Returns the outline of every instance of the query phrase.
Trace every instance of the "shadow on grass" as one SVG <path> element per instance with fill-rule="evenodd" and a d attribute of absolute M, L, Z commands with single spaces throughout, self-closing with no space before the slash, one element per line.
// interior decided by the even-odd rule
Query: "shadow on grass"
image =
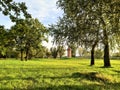
<path fill-rule="evenodd" d="M 119 90 L 120 86 L 120 83 L 109 83 L 106 85 L 100 85 L 94 84 L 80 85 L 65 85 L 53 86 L 49 86 L 45 87 L 45 86 L 34 87 L 30 87 L 30 86 L 26 88 L 21 88 L 23 87 L 18 88 L 20 87 L 14 89 L 17 90 Z M 13 90 L 10 88 L 3 88 L 3 90 Z"/>
<path fill-rule="evenodd" d="M 105 67 L 105 66 L 102 66 L 98 68 L 115 68 L 111 66 Z"/>
<path fill-rule="evenodd" d="M 102 84 L 92 84 L 88 83 L 88 84 L 83 83 L 78 85 L 58 85 L 58 87 L 56 83 L 56 85 L 48 85 L 46 88 L 43 84 L 43 86 L 39 86 L 39 85 L 36 86 L 32 85 L 34 86 L 29 86 L 25 88 L 21 86 L 22 87 L 16 87 L 15 90 L 112 90 L 110 89 L 115 90 L 119 90 L 120 88 L 120 83 L 115 83 L 109 82 L 109 78 L 102 76 L 100 73 L 96 72 L 84 72 L 86 73 L 80 72 L 74 72 L 76 73 L 72 73 L 71 75 L 59 77 L 54 77 L 56 76 L 50 77 L 42 77 L 43 79 L 47 78 L 54 79 L 71 78 L 79 78 L 84 80 L 85 79 L 95 82 L 93 81 L 97 81 L 101 83 Z M 27 77 L 25 78 L 19 78 L 17 79 L 28 80 L 28 81 L 31 80 L 35 83 L 37 84 L 36 78 L 34 77 Z M 5 77 L 1 79 L 4 80 L 12 80 L 16 78 L 9 77 Z M 6 87 L 2 88 L 2 90 L 11 90 L 14 88 L 4 88 Z"/>
<path fill-rule="evenodd" d="M 79 72 L 75 72 L 74 74 L 73 72 L 71 76 L 67 75 L 69 76 L 55 77 L 56 76 L 50 77 L 46 77 L 48 76 L 42 77 L 44 78 L 57 79 L 71 78 L 80 78 L 82 80 L 83 79 L 84 80 L 85 79 L 91 81 L 95 82 L 94 81 L 105 83 L 110 83 L 111 82 L 111 78 L 107 77 L 106 78 L 103 74 L 96 72 L 81 72 L 83 73 Z"/>
<path fill-rule="evenodd" d="M 104 82 L 105 83 L 110 82 L 109 78 L 105 77 L 103 77 L 105 76 L 100 73 L 96 72 L 74 72 L 76 73 L 72 73 L 72 75 L 67 75 L 60 77 L 62 76 L 48 76 L 44 75 L 40 76 L 40 74 L 38 77 L 38 75 L 35 77 L 31 77 L 33 76 L 24 78 L 20 77 L 14 78 L 15 77 L 7 76 L 5 77 L 0 79 L 0 81 L 5 80 L 9 80 L 18 79 L 27 80 L 31 80 L 35 82 L 37 81 L 34 79 L 39 78 L 44 78 L 48 79 L 46 78 L 53 79 L 57 79 L 70 78 L 77 78 L 86 79 L 92 81 Z"/>
<path fill-rule="evenodd" d="M 112 71 L 116 72 L 120 74 L 120 70 L 114 70 Z"/>
<path fill-rule="evenodd" d="M 69 76 L 55 77 L 56 76 L 52 77 L 46 77 L 46 76 L 42 78 L 58 79 L 67 78 L 77 78 L 86 79 L 92 81 L 101 81 L 107 83 L 105 82 L 109 82 L 109 79 L 105 77 L 101 74 L 97 72 L 88 72 L 82 73 L 84 72 L 80 73 L 82 72 L 75 72 L 74 74 L 73 72 L 71 76 Z"/>
<path fill-rule="evenodd" d="M 104 77 L 103 75 L 97 72 L 88 72 L 84 73 L 76 72 L 77 73 L 73 73 L 72 76 L 74 78 L 81 78 L 86 79 L 92 81 L 97 81 L 106 83 L 109 82 L 109 78 Z"/>

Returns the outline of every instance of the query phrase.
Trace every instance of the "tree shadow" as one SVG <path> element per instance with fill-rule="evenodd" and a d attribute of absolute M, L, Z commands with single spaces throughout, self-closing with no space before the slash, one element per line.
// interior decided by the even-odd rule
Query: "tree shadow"
<path fill-rule="evenodd" d="M 120 86 L 120 83 L 108 83 L 107 85 L 103 85 L 93 84 L 79 85 L 64 85 L 54 86 L 50 86 L 44 87 L 46 86 L 31 87 L 24 88 L 22 89 L 18 87 L 19 88 L 15 88 L 15 90 L 119 90 Z M 13 90 L 10 88 L 3 88 L 3 90 Z"/>
<path fill-rule="evenodd" d="M 101 76 L 101 74 L 97 72 L 76 72 L 74 73 L 70 74 L 72 75 L 67 75 L 60 77 L 62 76 L 58 77 L 60 76 L 47 77 L 47 76 L 41 78 L 46 79 L 44 78 L 55 79 L 74 78 L 86 79 L 95 82 L 93 81 L 97 81 L 103 84 L 86 84 L 70 85 L 66 85 L 68 84 L 62 85 L 56 85 L 58 84 L 54 85 L 48 85 L 47 87 L 43 85 L 44 86 L 38 86 L 40 85 L 34 86 L 30 86 L 26 88 L 22 87 L 16 87 L 15 90 L 112 90 L 110 89 L 115 90 L 119 90 L 120 86 L 120 81 L 119 83 L 115 83 L 109 82 L 109 79 Z M 31 80 L 35 83 L 38 83 L 36 79 L 36 77 L 27 77 L 25 78 L 19 78 L 17 79 L 28 80 L 28 81 Z M 1 79 L 4 80 L 13 80 L 17 78 L 8 77 L 5 77 Z M 12 88 L 4 88 L 6 87 L 2 88 L 4 90 L 12 90 Z M 21 89 L 22 88 L 24 89 Z"/>
<path fill-rule="evenodd" d="M 98 68 L 115 68 L 111 66 L 105 67 L 105 66 L 102 66 Z"/>
<path fill-rule="evenodd" d="M 48 76 L 42 77 L 44 78 L 57 79 L 71 78 L 75 78 L 86 79 L 90 81 L 96 81 L 100 82 L 107 83 L 111 82 L 110 78 L 104 77 L 105 76 L 100 73 L 96 72 L 74 72 L 76 73 L 72 73 L 72 75 L 71 75 L 66 76 L 68 75 L 65 76 L 60 77 L 62 76 L 58 77 L 60 76 L 46 77 Z"/>
<path fill-rule="evenodd" d="M 75 72 L 77 73 L 73 73 L 72 76 L 74 78 L 81 78 L 86 79 L 92 81 L 97 81 L 106 83 L 109 82 L 109 78 L 103 77 L 103 75 L 97 72 L 87 72 L 83 73 L 79 72 Z"/>
<path fill-rule="evenodd" d="M 106 86 L 104 85 L 91 84 L 87 85 L 62 85 L 56 86 L 44 87 L 40 87 L 34 88 L 31 90 L 119 90 L 120 86 L 120 83 L 113 83 L 115 84 L 111 83 L 108 83 Z"/>
<path fill-rule="evenodd" d="M 118 70 L 114 70 L 112 71 L 116 72 L 120 74 L 120 71 Z"/>

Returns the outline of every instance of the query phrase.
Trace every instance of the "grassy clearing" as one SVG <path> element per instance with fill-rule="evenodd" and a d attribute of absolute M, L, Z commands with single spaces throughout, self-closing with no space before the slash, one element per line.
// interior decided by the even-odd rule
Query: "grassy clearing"
<path fill-rule="evenodd" d="M 17 90 L 21 89 L 22 90 L 64 90 L 119 90 L 120 88 L 120 60 L 111 60 L 112 67 L 110 68 L 103 68 L 103 60 L 96 60 L 96 65 L 91 67 L 90 65 L 89 67 L 89 60 L 81 59 L 66 59 L 62 60 L 46 59 L 38 59 L 30 61 L 25 62 L 25 61 L 22 62 L 18 60 L 6 59 L 8 60 L 0 60 L 0 89 L 7 90 L 13 90 L 13 89 Z"/>

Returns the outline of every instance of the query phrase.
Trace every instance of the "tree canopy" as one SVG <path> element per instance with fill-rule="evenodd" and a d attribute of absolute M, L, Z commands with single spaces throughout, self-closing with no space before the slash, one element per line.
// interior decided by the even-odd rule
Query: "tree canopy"
<path fill-rule="evenodd" d="M 12 26 L 11 31 L 10 31 L 13 36 L 13 38 L 15 42 L 16 50 L 17 48 L 20 52 L 21 50 L 21 55 L 22 55 L 25 50 L 26 53 L 26 60 L 27 60 L 29 56 L 29 52 L 31 47 L 36 49 L 40 46 L 38 45 L 41 45 L 42 41 L 47 41 L 47 37 L 46 36 L 48 31 L 47 30 L 38 20 L 39 19 L 35 19 L 29 18 L 30 19 L 22 20 L 18 20 L 20 21 L 15 24 L 17 25 Z M 21 61 L 22 59 L 23 61 L 23 56 L 21 56 Z"/>
<path fill-rule="evenodd" d="M 15 22 L 23 16 L 26 18 L 30 18 L 31 16 L 27 11 L 27 7 L 24 2 L 18 3 L 14 2 L 16 1 L 10 0 L 0 0 L 0 10 L 5 16 L 9 16 L 11 20 L 11 21 Z"/>
<path fill-rule="evenodd" d="M 68 30 L 70 31 L 66 30 L 66 32 L 71 34 L 72 35 L 67 34 L 68 37 L 71 37 L 67 39 L 72 39 L 69 41 L 76 41 L 76 42 L 80 41 L 85 41 L 85 38 L 88 42 L 90 40 L 94 41 L 93 43 L 99 40 L 104 44 L 104 66 L 107 67 L 111 66 L 110 62 L 109 53 L 109 49 L 110 37 L 118 35 L 120 32 L 120 27 L 119 29 L 120 23 L 120 1 L 118 0 L 58 0 L 57 5 L 63 9 L 64 10 L 64 14 L 67 18 L 67 19 L 71 20 L 71 24 L 70 25 L 65 24 L 68 26 L 72 25 L 75 27 Z"/>

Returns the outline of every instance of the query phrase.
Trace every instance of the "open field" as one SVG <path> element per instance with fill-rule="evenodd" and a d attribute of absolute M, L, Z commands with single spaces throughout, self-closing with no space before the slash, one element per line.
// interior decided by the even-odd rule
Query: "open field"
<path fill-rule="evenodd" d="M 5 60 L 0 60 L 0 90 L 2 89 L 5 90 L 14 90 L 12 89 L 19 90 L 120 90 L 120 60 L 111 60 L 112 67 L 110 68 L 103 68 L 103 60 L 96 60 L 96 65 L 91 67 L 89 64 L 90 61 L 86 59 L 62 59 L 64 60 L 56 59 L 58 60 L 51 59 L 37 59 L 29 61 L 21 61 L 13 59 Z"/>

